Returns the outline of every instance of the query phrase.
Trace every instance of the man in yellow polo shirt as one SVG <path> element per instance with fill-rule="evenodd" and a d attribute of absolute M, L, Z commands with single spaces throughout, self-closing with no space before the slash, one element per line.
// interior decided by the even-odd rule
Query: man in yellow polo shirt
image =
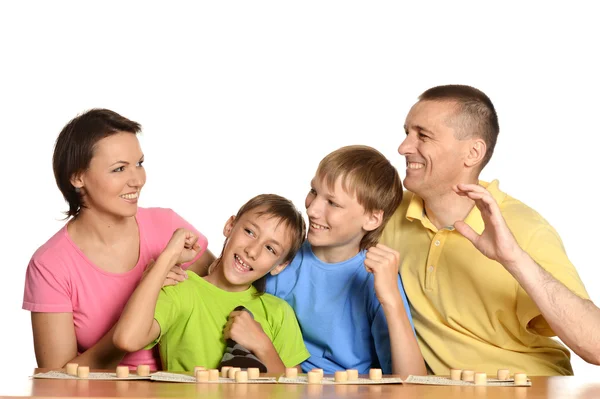
<path fill-rule="evenodd" d="M 600 364 L 600 340 L 595 332 L 600 326 L 600 311 L 589 299 L 583 284 L 566 254 L 558 234 L 537 212 L 501 191 L 497 180 L 488 183 L 479 180 L 479 174 L 491 157 L 499 130 L 497 116 L 492 103 L 483 92 L 469 86 L 452 85 L 435 87 L 424 92 L 408 114 L 405 126 L 406 137 L 397 151 L 407 159 L 404 200 L 384 230 L 381 242 L 399 252 L 401 259 L 399 269 L 409 301 L 421 350 L 429 368 L 435 374 L 448 374 L 450 368 L 473 369 L 493 374 L 500 368 L 526 372 L 531 375 L 572 375 L 569 350 L 551 337 L 557 335 L 587 362 Z"/>

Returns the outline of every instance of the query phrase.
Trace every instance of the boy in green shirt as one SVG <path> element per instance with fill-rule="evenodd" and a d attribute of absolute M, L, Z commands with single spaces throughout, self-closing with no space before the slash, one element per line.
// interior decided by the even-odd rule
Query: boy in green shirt
<path fill-rule="evenodd" d="M 294 312 L 286 302 L 264 292 L 264 276 L 269 273 L 276 274 L 284 269 L 304 242 L 306 228 L 302 216 L 290 201 L 277 195 L 268 194 L 254 197 L 226 222 L 224 229 L 226 240 L 221 256 L 210 266 L 208 275 L 203 278 L 188 270 L 188 280 L 176 285 L 161 288 L 166 275 L 173 266 L 193 259 L 199 250 L 195 233 L 181 229 L 176 230 L 167 246 L 135 290 L 127 304 L 116 327 L 113 339 L 118 348 L 130 352 L 158 344 L 164 369 L 171 371 L 192 371 L 196 365 L 215 369 L 222 359 L 228 339 L 251 351 L 266 367 L 269 372 L 283 372 L 286 367 L 295 367 L 309 357 Z M 251 312 L 232 310 L 241 305 Z"/>

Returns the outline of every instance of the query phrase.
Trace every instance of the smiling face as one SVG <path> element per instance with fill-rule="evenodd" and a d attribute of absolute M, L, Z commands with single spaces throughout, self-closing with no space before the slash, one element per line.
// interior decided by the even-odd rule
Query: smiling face
<path fill-rule="evenodd" d="M 469 158 L 469 152 L 474 147 L 471 139 L 460 140 L 456 138 L 456 132 L 452 125 L 455 118 L 456 108 L 454 103 L 447 101 L 419 101 L 412 107 L 406 119 L 405 128 L 406 137 L 397 151 L 406 158 L 406 176 L 403 182 L 405 188 L 425 199 L 452 191 L 452 186 L 460 182 L 465 182 L 473 169 L 466 166 L 471 164 Z"/>
<path fill-rule="evenodd" d="M 248 289 L 250 285 L 270 272 L 276 274 L 283 270 L 289 262 L 284 262 L 291 246 L 291 236 L 289 227 L 278 217 L 262 213 L 265 209 L 259 207 L 244 213 L 237 220 L 232 216 L 225 225 L 224 234 L 227 239 L 217 270 L 206 278 L 209 282 L 227 291 L 242 291 Z"/>
<path fill-rule="evenodd" d="M 83 199 L 85 206 L 81 212 L 97 212 L 117 218 L 130 217 L 135 215 L 137 211 L 137 205 L 140 192 L 146 180 L 145 170 L 142 165 L 144 158 L 137 136 L 131 133 L 120 132 L 101 139 L 96 143 L 93 156 L 90 162 L 89 168 L 78 176 L 74 176 L 71 180 L 72 184 L 83 192 Z"/>
<path fill-rule="evenodd" d="M 305 203 L 309 220 L 308 240 L 313 248 L 313 252 L 322 260 L 326 261 L 333 252 L 337 261 L 345 260 L 357 254 L 360 248 L 360 242 L 365 234 L 379 226 L 380 221 L 375 220 L 371 214 L 365 211 L 363 206 L 359 203 L 355 196 L 349 194 L 343 187 L 343 177 L 339 177 L 330 189 L 325 180 L 315 177 L 311 182 L 311 188 L 306 198 Z"/>

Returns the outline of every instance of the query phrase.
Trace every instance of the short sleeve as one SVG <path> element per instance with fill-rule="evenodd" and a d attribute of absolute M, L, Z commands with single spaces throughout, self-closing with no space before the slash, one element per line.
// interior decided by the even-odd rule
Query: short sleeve
<path fill-rule="evenodd" d="M 208 241 L 206 237 L 201 233 L 193 226 L 182 217 L 178 214 L 175 211 L 171 210 L 171 226 L 170 231 L 172 232 L 179 228 L 183 228 L 192 231 L 199 237 L 197 242 L 200 247 L 200 250 L 194 259 L 191 261 L 182 265 L 182 268 L 185 270 L 191 265 L 199 259 L 206 250 L 208 246 Z"/>
<path fill-rule="evenodd" d="M 178 286 L 170 286 L 166 287 L 163 287 L 159 295 L 155 309 L 154 318 L 160 326 L 160 334 L 152 343 L 145 347 L 145 349 L 149 349 L 159 343 L 163 336 L 167 334 L 171 328 L 177 321 L 181 313 L 181 302 L 177 293 Z"/>
<path fill-rule="evenodd" d="M 534 261 L 574 293 L 584 299 L 589 299 L 587 292 L 575 268 L 571 263 L 567 256 L 560 238 L 555 230 L 550 225 L 545 225 L 534 233 L 530 241 L 523 249 L 531 256 Z M 547 322 L 541 317 L 541 313 L 534 302 L 520 286 L 517 289 L 517 316 L 522 326 L 537 334 L 545 336 L 554 336 L 555 334 L 551 329 Z"/>
<path fill-rule="evenodd" d="M 24 296 L 22 308 L 34 312 L 46 312 L 50 313 L 69 312 L 73 312 L 73 307 L 71 299 L 71 292 L 70 279 L 68 273 L 59 262 L 49 265 L 34 257 L 29 263 L 26 274 L 24 292 Z"/>
<path fill-rule="evenodd" d="M 294 367 L 300 364 L 304 361 L 309 358 L 310 354 L 306 348 L 298 322 L 293 309 L 285 301 L 281 300 L 281 319 L 279 324 L 279 328 L 274 331 L 273 344 L 281 359 L 286 367 Z"/>

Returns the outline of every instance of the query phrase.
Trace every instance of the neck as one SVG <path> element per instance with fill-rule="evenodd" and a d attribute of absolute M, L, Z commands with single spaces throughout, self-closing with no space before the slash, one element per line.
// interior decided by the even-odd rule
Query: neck
<path fill-rule="evenodd" d="M 315 256 L 320 260 L 326 263 L 339 263 L 347 260 L 357 255 L 360 251 L 359 244 L 352 244 L 354 245 L 332 246 L 315 246 L 311 245 L 311 248 Z"/>
<path fill-rule="evenodd" d="M 134 216 L 128 217 L 116 217 L 112 215 L 108 215 L 86 209 L 82 209 L 78 216 L 68 224 L 68 229 L 70 234 L 85 240 L 94 240 L 95 242 L 110 246 L 115 243 L 123 240 L 124 233 L 133 228 L 137 229 L 137 223 Z"/>
<path fill-rule="evenodd" d="M 235 285 L 228 282 L 224 275 L 223 271 L 222 262 L 219 256 L 209 267 L 209 274 L 204 277 L 205 280 L 220 289 L 224 291 L 231 292 L 240 292 L 245 291 L 251 287 L 248 285 Z"/>
<path fill-rule="evenodd" d="M 423 198 L 425 211 L 428 218 L 437 229 L 447 228 L 445 227 L 453 226 L 456 221 L 461 221 L 465 219 L 474 206 L 474 201 L 465 196 L 460 196 L 452 190 L 426 198 Z M 478 184 L 477 179 L 473 182 L 467 182 L 470 184 Z"/>

